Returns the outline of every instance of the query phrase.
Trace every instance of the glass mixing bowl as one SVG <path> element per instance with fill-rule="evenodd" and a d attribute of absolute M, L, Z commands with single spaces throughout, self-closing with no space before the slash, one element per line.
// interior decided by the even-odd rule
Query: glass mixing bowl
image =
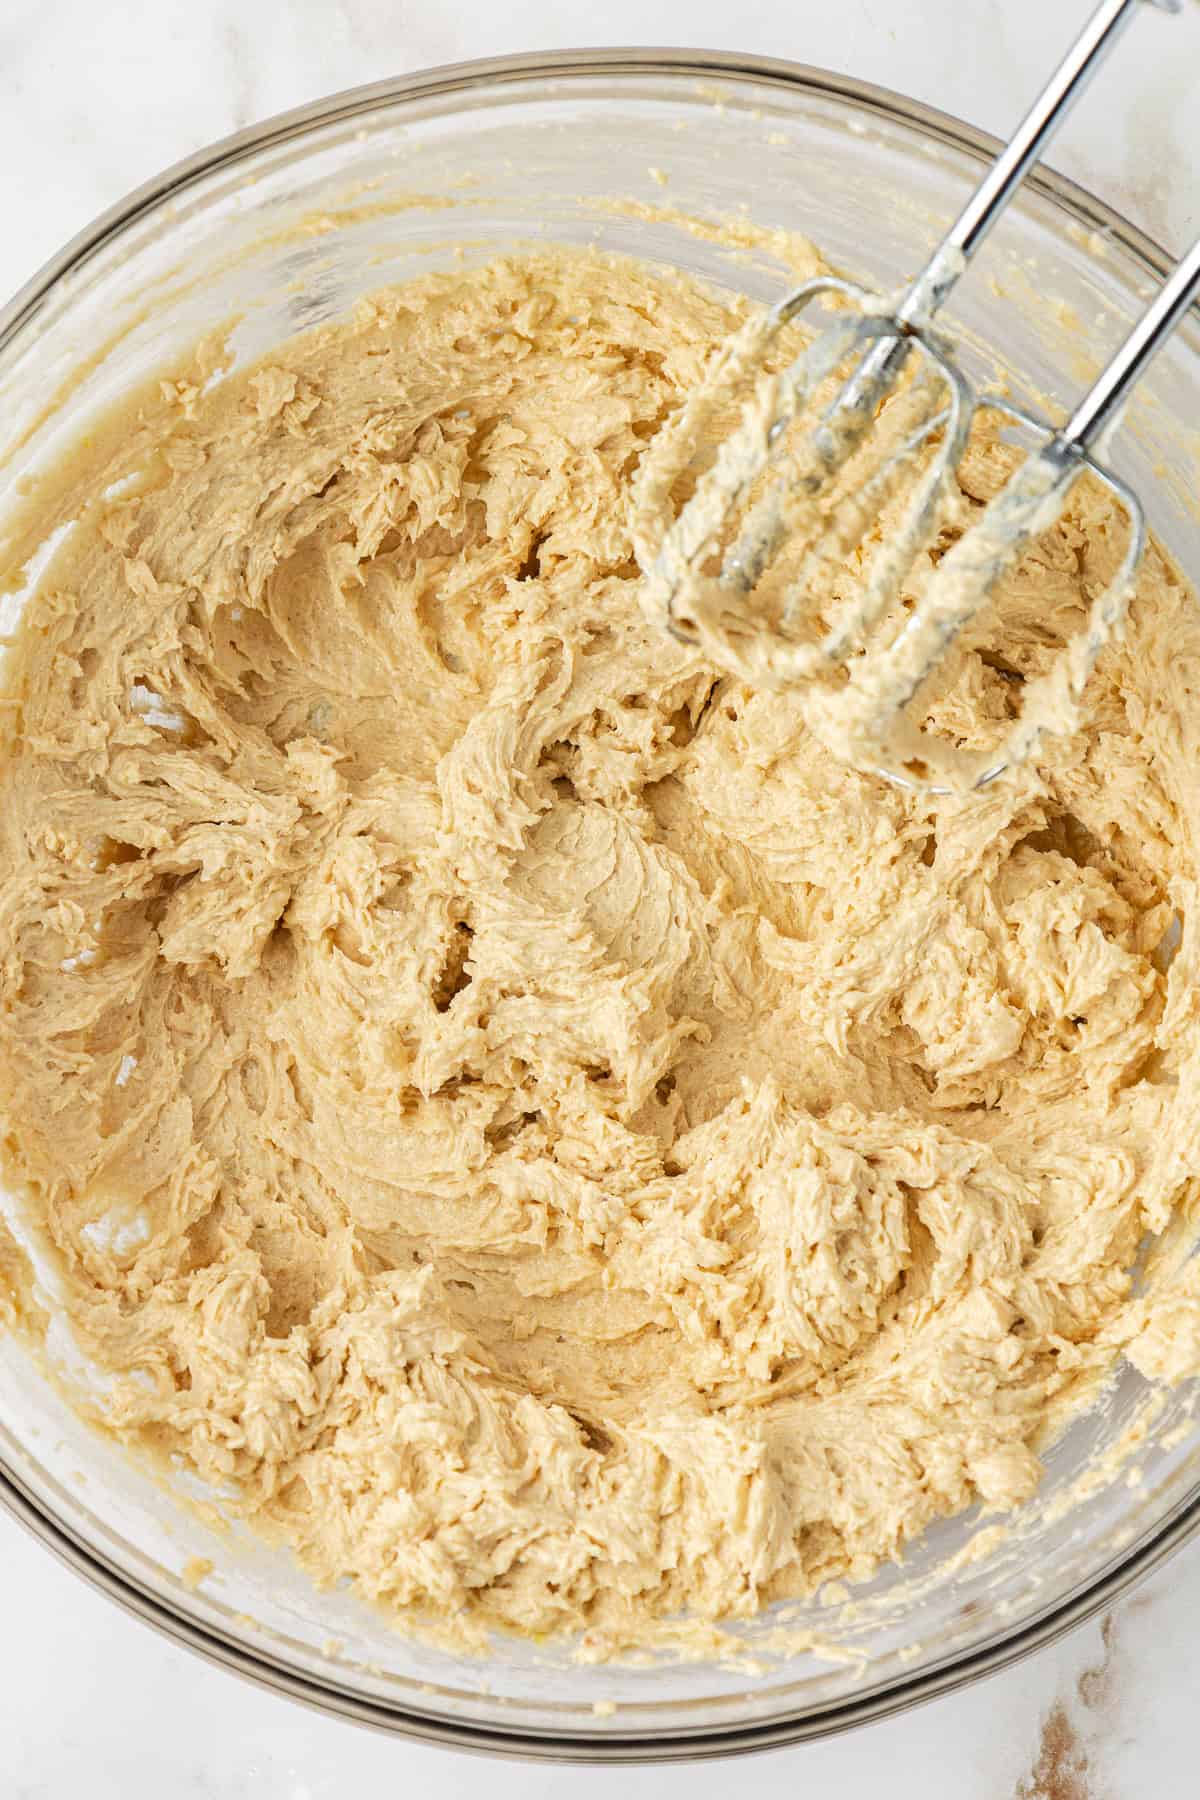
<path fill-rule="evenodd" d="M 791 63 L 699 53 L 596 51 L 480 62 L 355 90 L 226 139 L 142 188 L 69 245 L 0 314 L 3 506 L 121 393 L 234 314 L 237 357 L 256 357 L 292 333 L 343 312 L 362 293 L 421 271 L 552 239 L 626 253 L 768 300 L 789 280 L 769 246 L 732 249 L 709 227 L 724 217 L 806 233 L 847 272 L 887 287 L 916 267 L 997 147 L 979 132 L 895 95 Z M 534 1756 L 624 1760 L 707 1756 L 834 1732 L 944 1691 L 1032 1650 L 1102 1606 L 1181 1543 L 1200 1523 L 1200 1439 L 1188 1387 L 1158 1397 L 1127 1367 L 1049 1454 L 1044 1487 L 1009 1533 L 981 1537 L 978 1515 L 944 1522 L 857 1592 L 850 1617 L 812 1603 L 793 1608 L 793 1623 L 850 1651 L 849 1660 L 769 1654 L 770 1615 L 744 1628 L 745 1666 L 583 1667 L 544 1645 L 505 1641 L 487 1663 L 455 1658 L 401 1635 L 347 1591 L 317 1592 L 289 1558 L 178 1505 L 159 1479 L 84 1425 L 61 1395 L 62 1378 L 87 1380 L 64 1335 L 51 1332 L 56 1382 L 13 1334 L 0 1338 L 0 1498 L 44 1543 L 141 1618 L 227 1667 L 331 1712 L 419 1739 Z M 1029 182 L 954 307 L 973 365 L 1018 371 L 1026 396 L 1067 400 L 1164 271 L 1163 252 L 1079 188 L 1046 172 Z M 1187 425 L 1200 417 L 1200 332 L 1190 320 L 1149 375 L 1115 445 L 1115 464 L 1143 495 L 1153 525 L 1184 567 L 1200 571 L 1197 453 Z M 1105 1450 L 1137 1438 L 1136 1459 L 1102 1467 Z M 29 589 L 4 599 L 2 630 L 17 616 Z"/>

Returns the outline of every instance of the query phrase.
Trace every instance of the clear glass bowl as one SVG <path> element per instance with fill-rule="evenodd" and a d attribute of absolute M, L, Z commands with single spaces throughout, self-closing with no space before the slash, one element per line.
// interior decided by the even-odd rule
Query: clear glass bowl
<path fill-rule="evenodd" d="M 914 269 L 996 148 L 965 125 L 881 90 L 793 64 L 699 53 L 596 51 L 467 64 L 339 95 L 223 141 L 142 188 L 69 245 L 0 315 L 0 415 L 6 423 L 0 510 L 119 394 L 235 313 L 238 357 L 255 357 L 297 330 L 340 313 L 362 293 L 461 257 L 474 262 L 539 239 L 599 245 L 767 299 L 782 291 L 788 274 L 766 251 L 737 255 L 695 223 L 750 213 L 757 225 L 805 232 L 847 271 L 886 287 Z M 79 1419 L 16 1337 L 0 1338 L 0 1499 L 59 1555 L 142 1618 L 228 1667 L 329 1711 L 424 1740 L 538 1756 L 637 1760 L 722 1754 L 842 1730 L 967 1681 L 1037 1647 L 1104 1604 L 1183 1541 L 1200 1523 L 1200 1441 L 1187 1388 L 1155 1399 L 1129 1368 L 1050 1453 L 1045 1484 L 1010 1534 L 964 1561 L 979 1517 L 944 1522 L 857 1592 L 854 1616 L 800 1606 L 796 1622 L 851 1649 L 854 1661 L 766 1654 L 770 1615 L 743 1630 L 755 1674 L 714 1665 L 587 1668 L 546 1647 L 506 1641 L 486 1665 L 440 1653 L 401 1635 L 346 1591 L 318 1593 L 290 1559 L 236 1532 L 217 1533 Z M 1021 373 L 1026 396 L 1067 400 L 1164 270 L 1163 252 L 1077 187 L 1046 173 L 1029 182 L 954 310 L 975 362 Z M 1200 569 L 1196 447 L 1188 423 L 1200 419 L 1200 333 L 1190 320 L 1148 379 L 1119 437 L 1114 460 L 1145 498 L 1152 523 L 1185 568 Z M 1129 1434 L 1144 1434 L 1135 1461 L 1099 1475 L 1097 1456 Z M 214 1573 L 194 1588 L 182 1573 L 193 1558 L 211 1559 Z M 53 1352 L 84 1380 L 62 1336 Z M 2 606 L 9 625 L 27 596 L 15 593 Z"/>

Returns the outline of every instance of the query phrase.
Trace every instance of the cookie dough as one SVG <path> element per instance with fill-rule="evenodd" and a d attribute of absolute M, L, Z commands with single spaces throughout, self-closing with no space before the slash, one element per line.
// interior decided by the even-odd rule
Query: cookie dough
<path fill-rule="evenodd" d="M 1146 556 L 1125 644 L 1102 659 L 1078 731 L 1045 760 L 972 800 L 915 798 L 838 765 L 804 729 L 794 695 L 743 686 L 643 618 L 628 522 L 638 461 L 740 314 L 720 296 L 625 263 L 553 252 L 415 282 L 221 380 L 204 361 L 137 397 L 29 507 L 42 530 L 78 518 L 46 568 L 13 652 L 0 783 L 0 1105 L 8 1170 L 60 1264 L 64 1307 L 83 1347 L 112 1375 L 108 1427 L 193 1467 L 324 1581 L 348 1579 L 398 1612 L 541 1634 L 586 1628 L 628 1644 L 666 1616 L 735 1617 L 894 1557 L 932 1521 L 974 1504 L 1011 1509 L 1037 1487 L 1040 1450 L 1152 1323 L 1131 1276 L 1143 1239 L 1187 1218 L 1200 1165 L 1200 990 L 1196 971 L 1200 622 L 1193 595 L 1156 547 Z M 1121 540 L 1100 495 L 1079 487 L 1061 524 L 1001 591 L 1002 640 L 968 649 L 933 701 L 935 727 L 983 743 L 1078 625 Z M 1188 1372 L 1197 1319 L 1181 1300 L 1146 1352 L 1156 1369 Z M 961 477 L 970 508 L 1000 485 L 1007 452 L 978 441 Z"/>

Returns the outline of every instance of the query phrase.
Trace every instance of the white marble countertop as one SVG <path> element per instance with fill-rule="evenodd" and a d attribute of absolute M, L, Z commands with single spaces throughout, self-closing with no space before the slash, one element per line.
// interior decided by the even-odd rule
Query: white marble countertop
<path fill-rule="evenodd" d="M 911 93 L 1003 133 L 1092 0 L 746 0 L 736 7 L 713 0 L 515 0 L 489 9 L 467 0 L 417 10 L 375 0 L 8 0 L 0 10 L 0 291 L 9 292 L 99 210 L 163 165 L 250 121 L 334 89 L 441 62 L 524 49 L 610 43 L 731 47 L 833 66 Z M 89 1590 L 0 1515 L 6 1629 L 0 1654 L 0 1793 L 8 1800 L 183 1800 L 207 1794 L 230 1800 L 337 1800 L 384 1791 L 419 1792 L 436 1800 L 487 1790 L 497 1800 L 612 1791 L 614 1772 L 492 1763 L 379 1738 L 263 1694 L 164 1642 Z M 907 1800 L 1174 1800 L 1200 1789 L 1190 1745 L 1200 1631 L 1200 1544 L 1182 1554 L 1100 1623 L 972 1689 L 851 1736 L 743 1762 L 621 1772 L 626 1800 L 726 1795 L 732 1777 L 764 1795 Z M 1177 249 L 1200 224 L 1200 16 L 1140 21 L 1052 159 Z"/>

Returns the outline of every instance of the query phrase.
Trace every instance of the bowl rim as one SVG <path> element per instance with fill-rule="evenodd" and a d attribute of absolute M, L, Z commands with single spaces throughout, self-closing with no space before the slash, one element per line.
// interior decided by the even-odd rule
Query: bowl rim
<path fill-rule="evenodd" d="M 573 1732 L 462 1721 L 365 1696 L 236 1643 L 172 1606 L 41 1503 L 23 1479 L 0 1457 L 0 1507 L 87 1584 L 176 1643 L 264 1688 L 324 1713 L 420 1743 L 532 1761 L 650 1764 L 709 1759 L 827 1737 L 889 1717 L 998 1671 L 1049 1645 L 1111 1604 L 1200 1532 L 1200 1485 L 1125 1555 L 1048 1610 L 911 1678 L 889 1679 L 858 1696 L 756 1722 L 674 1733 Z M 846 104 L 917 131 L 929 143 L 942 143 L 980 162 L 992 159 L 1003 145 L 1001 139 L 950 114 L 875 83 L 790 59 L 717 49 L 615 46 L 526 52 L 443 64 L 337 91 L 221 137 L 136 186 L 69 239 L 0 308 L 0 354 L 33 322 L 60 282 L 85 267 L 133 225 L 198 182 L 255 154 L 397 102 L 426 100 L 545 78 L 567 80 L 608 77 L 745 80 Z M 1159 243 L 1082 185 L 1043 164 L 1026 176 L 1025 187 L 1065 211 L 1085 230 L 1102 232 L 1157 281 L 1166 277 L 1175 261 Z M 1200 299 L 1188 311 L 1200 321 Z"/>
<path fill-rule="evenodd" d="M 519 1761 L 638 1766 L 712 1760 L 840 1736 L 860 1726 L 882 1722 L 931 1700 L 955 1693 L 1048 1647 L 1118 1601 L 1195 1537 L 1200 1527 L 1200 1491 L 1182 1505 L 1137 1551 L 1045 1614 L 960 1657 L 908 1679 L 887 1681 L 868 1693 L 796 1714 L 783 1713 L 765 1721 L 693 1732 L 596 1733 L 516 1729 L 425 1714 L 414 1708 L 371 1699 L 255 1652 L 164 1603 L 147 1585 L 127 1574 L 61 1520 L 48 1513 L 8 1469 L 0 1465 L 0 1508 L 91 1588 L 171 1642 L 263 1689 L 317 1712 L 415 1743 Z"/>
<path fill-rule="evenodd" d="M 616 46 L 513 53 L 499 57 L 462 60 L 336 91 L 240 129 L 165 167 L 98 214 L 37 269 L 0 309 L 0 352 L 29 323 L 60 279 L 80 269 L 143 216 L 200 180 L 235 164 L 250 153 L 283 145 L 314 127 L 372 112 L 383 103 L 449 96 L 484 86 L 506 85 L 545 76 L 557 79 L 607 75 L 743 78 L 827 96 L 920 130 L 929 141 L 939 141 L 981 159 L 994 159 L 1004 140 L 947 112 L 878 84 L 803 62 L 728 50 Z M 1025 178 L 1023 187 L 1063 206 L 1085 227 L 1104 232 L 1161 281 L 1176 262 L 1158 241 L 1079 183 L 1040 163 Z M 1188 310 L 1200 318 L 1200 298 Z"/>

